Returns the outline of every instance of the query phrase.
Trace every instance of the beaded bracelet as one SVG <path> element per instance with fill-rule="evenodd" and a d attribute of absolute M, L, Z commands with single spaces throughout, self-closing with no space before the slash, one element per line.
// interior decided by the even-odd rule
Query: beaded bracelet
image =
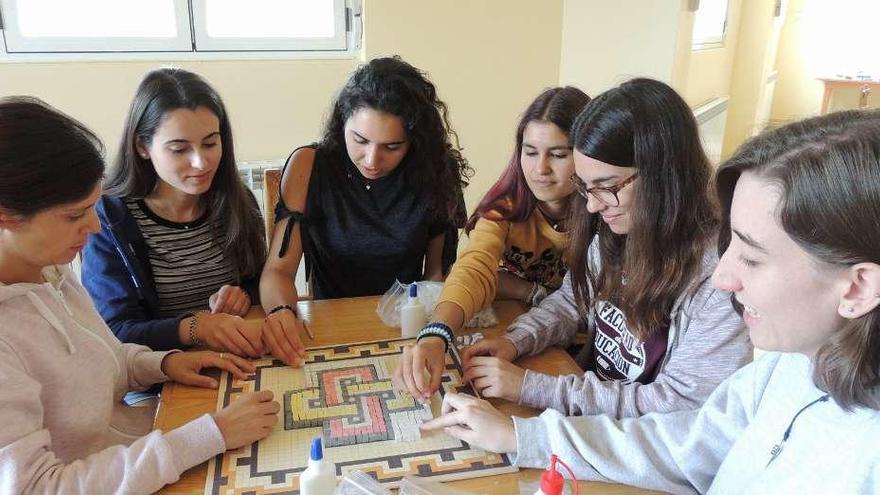
<path fill-rule="evenodd" d="M 437 322 L 433 322 L 424 327 L 418 334 L 416 338 L 417 342 L 421 340 L 423 337 L 434 336 L 442 338 L 445 344 L 445 351 L 448 351 L 450 345 L 452 345 L 453 339 L 453 333 L 451 328 L 447 325 Z"/>
<path fill-rule="evenodd" d="M 270 315 L 285 309 L 289 310 L 293 313 L 294 317 L 298 317 L 298 314 L 295 308 L 289 304 L 281 304 L 271 309 L 266 315 L 267 317 Z"/>
<path fill-rule="evenodd" d="M 197 332 L 197 327 L 200 313 L 189 313 L 189 317 L 190 317 L 188 333 L 189 341 L 189 345 L 194 346 L 199 345 L 203 343 L 198 337 Z"/>

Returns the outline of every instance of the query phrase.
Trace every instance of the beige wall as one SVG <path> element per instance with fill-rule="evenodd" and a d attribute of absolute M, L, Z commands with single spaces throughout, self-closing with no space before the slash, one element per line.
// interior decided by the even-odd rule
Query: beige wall
<path fill-rule="evenodd" d="M 767 85 L 766 80 L 773 67 L 776 51 L 775 47 L 778 37 L 774 28 L 774 0 L 749 0 L 742 3 L 735 57 L 733 63 L 730 91 L 731 99 L 729 105 L 722 157 L 727 157 L 748 138 L 760 130 L 758 120 Z"/>
<path fill-rule="evenodd" d="M 459 134 L 465 153 L 477 173 L 465 196 L 471 208 L 499 174 L 509 155 L 516 117 L 539 91 L 558 82 L 562 15 L 562 0 L 535 2 L 524 0 L 448 0 L 440 3 L 403 0 L 365 0 L 365 58 L 397 53 L 428 72 L 436 84 L 440 95 L 449 105 L 452 122 Z M 331 100 L 359 60 L 239 60 L 235 61 L 0 63 L 0 96 L 23 93 L 38 96 L 85 122 L 101 136 L 111 152 L 115 150 L 124 116 L 135 88 L 142 75 L 151 68 L 169 63 L 203 74 L 221 93 L 232 117 L 238 160 L 284 159 L 292 148 L 316 138 Z"/>
<path fill-rule="evenodd" d="M 38 63 L 0 63 L 0 95 L 27 94 L 38 96 L 83 121 L 99 134 L 111 152 L 116 149 L 125 115 L 137 84 L 145 72 L 158 66 L 171 64 L 202 74 L 214 85 L 223 97 L 231 117 L 239 160 L 283 159 L 293 146 L 312 140 L 318 135 L 321 119 L 334 92 L 355 65 L 355 60 L 248 61 L 86 62 Z"/>
<path fill-rule="evenodd" d="M 562 26 L 562 51 L 560 65 L 560 83 L 577 85 L 593 96 L 600 92 L 635 76 L 651 77 L 675 85 L 675 65 L 678 47 L 680 14 L 683 2 L 666 0 L 564 0 L 564 12 Z"/>
<path fill-rule="evenodd" d="M 687 79 L 684 96 L 689 105 L 694 108 L 717 97 L 730 95 L 731 77 L 739 34 L 739 26 L 742 0 L 729 0 L 727 30 L 723 46 L 691 51 L 687 72 Z M 691 50 L 689 45 L 686 49 Z"/>
<path fill-rule="evenodd" d="M 518 116 L 542 89 L 556 85 L 560 68 L 560 52 L 562 21 L 562 0 L 548 0 L 537 2 L 530 0 L 447 0 L 435 2 L 404 0 L 382 0 L 366 2 L 365 47 L 367 58 L 396 53 L 429 72 L 438 89 L 439 94 L 449 105 L 452 123 L 459 135 L 465 154 L 476 173 L 464 195 L 470 211 L 497 178 L 509 158 Z"/>
<path fill-rule="evenodd" d="M 790 0 L 788 8 L 789 12 L 782 28 L 777 60 L 778 76 L 775 96 L 771 113 L 771 120 L 777 125 L 790 121 L 819 114 L 823 93 L 823 84 L 810 74 L 808 67 L 807 54 L 803 49 L 801 37 L 806 35 L 803 16 L 804 0 Z"/>

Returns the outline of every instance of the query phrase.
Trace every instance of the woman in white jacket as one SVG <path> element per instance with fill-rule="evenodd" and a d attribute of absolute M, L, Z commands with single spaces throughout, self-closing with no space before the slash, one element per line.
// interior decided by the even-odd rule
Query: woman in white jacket
<path fill-rule="evenodd" d="M 717 287 L 731 293 L 757 347 L 772 352 L 738 372 L 719 386 L 701 409 L 618 420 L 605 416 L 566 418 L 552 409 L 533 419 L 505 418 L 486 402 L 452 393 L 444 400 L 444 416 L 424 426 L 428 429 L 446 427 L 449 433 L 489 450 L 515 452 L 517 465 L 544 466 L 551 452 L 572 464 L 579 478 L 608 480 L 676 493 L 880 493 L 880 298 L 880 112 L 852 112 L 807 119 L 753 139 L 721 168 L 715 183 L 725 212 L 719 245 L 723 255 L 712 279 Z"/>
<path fill-rule="evenodd" d="M 128 408 L 120 401 L 125 393 L 168 380 L 209 388 L 218 386 L 214 379 L 198 374 L 203 368 L 218 367 L 241 377 L 255 370 L 252 364 L 236 356 L 211 352 L 154 352 L 144 346 L 120 343 L 107 327 L 83 288 L 66 267 L 100 225 L 93 208 L 100 195 L 104 168 L 98 139 L 85 127 L 34 98 L 16 97 L 0 99 L 0 405 L 0 493 L 149 493 L 177 480 L 182 472 L 228 449 L 243 446 L 267 435 L 275 423 L 279 407 L 269 392 L 247 395 L 214 415 L 205 415 L 173 431 L 150 431 L 152 408 Z"/>

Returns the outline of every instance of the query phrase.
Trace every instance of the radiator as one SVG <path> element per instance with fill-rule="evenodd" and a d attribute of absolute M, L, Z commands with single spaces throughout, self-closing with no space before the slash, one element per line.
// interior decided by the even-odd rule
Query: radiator
<path fill-rule="evenodd" d="M 729 97 L 727 96 L 721 96 L 713 99 L 695 109 L 694 113 L 699 129 L 700 137 L 707 155 L 713 165 L 717 166 L 720 162 L 725 130 Z"/>

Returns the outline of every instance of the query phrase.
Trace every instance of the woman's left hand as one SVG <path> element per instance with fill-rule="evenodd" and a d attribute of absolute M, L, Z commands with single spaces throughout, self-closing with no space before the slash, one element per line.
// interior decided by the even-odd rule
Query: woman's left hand
<path fill-rule="evenodd" d="M 212 314 L 221 313 L 225 313 L 243 317 L 249 310 L 251 305 L 251 301 L 246 291 L 237 286 L 227 285 L 223 285 L 218 291 L 210 296 L 209 301 L 209 307 Z"/>
<path fill-rule="evenodd" d="M 517 451 L 516 435 L 512 418 L 498 411 L 489 402 L 465 394 L 447 393 L 444 397 L 440 416 L 421 425 L 420 430 L 429 431 L 441 428 L 448 434 L 484 450 L 499 453 L 511 453 Z"/>
<path fill-rule="evenodd" d="M 256 371 L 255 366 L 249 361 L 234 354 L 226 352 L 220 353 L 212 351 L 197 351 L 195 352 L 175 352 L 167 354 L 162 360 L 161 369 L 171 380 L 182 384 L 206 388 L 218 388 L 217 380 L 199 373 L 206 368 L 217 368 L 230 372 L 235 378 L 243 380 Z"/>
<path fill-rule="evenodd" d="M 517 403 L 520 399 L 522 386 L 525 376 L 525 370 L 504 359 L 486 356 L 473 356 L 468 359 L 463 378 L 479 392 L 481 396 L 489 398 L 500 398 Z"/>

